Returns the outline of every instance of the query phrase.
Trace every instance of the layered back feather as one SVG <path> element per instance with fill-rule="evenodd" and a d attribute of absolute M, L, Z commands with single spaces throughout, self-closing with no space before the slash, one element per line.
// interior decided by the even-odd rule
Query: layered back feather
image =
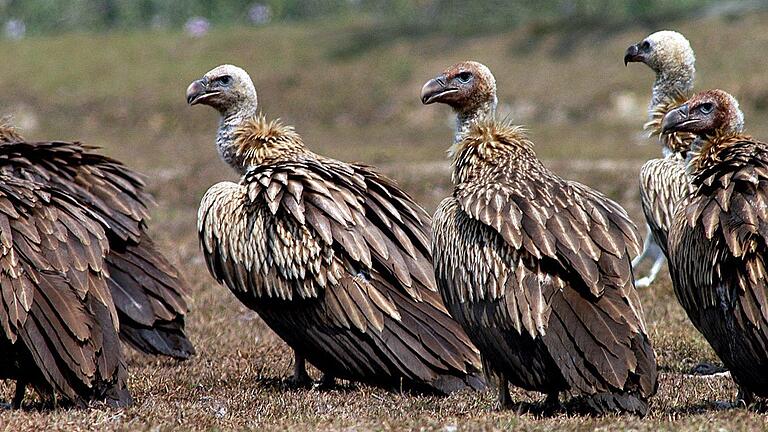
<path fill-rule="evenodd" d="M 768 304 L 766 262 L 768 248 L 768 145 L 745 135 L 737 134 L 717 135 L 705 139 L 701 151 L 694 155 L 689 166 L 693 190 L 689 192 L 678 208 L 670 238 L 671 273 L 676 294 L 694 324 L 702 333 L 731 372 L 736 382 L 748 390 L 764 396 L 768 394 L 768 381 L 761 372 L 768 364 Z"/>
<path fill-rule="evenodd" d="M 147 232 L 148 207 L 155 203 L 146 191 L 142 178 L 119 162 L 94 152 L 94 148 L 71 142 L 28 142 L 21 140 L 4 144 L 0 156 L 0 170 L 11 176 L 47 185 L 68 195 L 90 209 L 94 219 L 104 231 L 109 243 L 109 251 L 104 253 L 109 277 L 107 281 L 120 318 L 122 339 L 133 347 L 143 352 L 185 359 L 194 353 L 194 349 L 184 332 L 184 317 L 187 311 L 186 298 L 189 293 L 188 286 L 176 269 L 157 249 Z"/>
<path fill-rule="evenodd" d="M 324 372 L 338 377 L 391 386 L 395 382 L 446 393 L 467 386 L 483 385 L 476 376 L 481 365 L 476 351 L 457 324 L 450 319 L 436 292 L 431 266 L 429 216 L 394 183 L 369 167 L 325 158 L 308 151 L 293 129 L 260 117 L 244 122 L 235 133 L 235 141 L 227 144 L 249 168 L 239 184 L 224 182 L 213 186 L 203 198 L 197 218 L 200 240 L 210 272 L 248 306 L 254 309 L 291 347 Z"/>
<path fill-rule="evenodd" d="M 655 392 L 657 379 L 654 355 L 645 331 L 643 312 L 633 284 L 629 255 L 637 252 L 639 240 L 635 228 L 623 208 L 600 193 L 578 183 L 562 179 L 541 164 L 522 128 L 491 118 L 475 125 L 458 145 L 453 176 L 455 192 L 441 203 L 433 219 L 434 236 L 433 249 L 437 285 L 450 311 L 476 343 L 491 370 L 523 388 L 549 393 L 566 391 L 587 396 L 599 412 L 622 410 L 644 414 L 647 410 L 647 398 Z"/>

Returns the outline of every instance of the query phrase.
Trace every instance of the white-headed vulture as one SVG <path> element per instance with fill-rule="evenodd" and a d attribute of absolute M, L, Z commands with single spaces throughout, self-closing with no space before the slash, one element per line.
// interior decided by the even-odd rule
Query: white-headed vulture
<path fill-rule="evenodd" d="M 222 64 L 188 86 L 187 103 L 210 105 L 221 114 L 216 143 L 220 156 L 242 176 L 240 183 L 222 182 L 211 187 L 204 196 L 198 214 L 198 228 L 203 251 L 211 274 L 256 313 L 294 350 L 296 360 L 293 381 L 299 385 L 309 380 L 303 363 L 307 360 L 323 372 L 326 385 L 336 378 L 358 381 L 388 388 L 443 393 L 484 386 L 479 354 L 459 325 L 450 318 L 436 290 L 430 252 L 431 232 L 429 215 L 395 184 L 368 166 L 345 163 L 317 155 L 307 148 L 293 128 L 265 118 L 257 112 L 257 95 L 250 76 L 241 68 Z"/>

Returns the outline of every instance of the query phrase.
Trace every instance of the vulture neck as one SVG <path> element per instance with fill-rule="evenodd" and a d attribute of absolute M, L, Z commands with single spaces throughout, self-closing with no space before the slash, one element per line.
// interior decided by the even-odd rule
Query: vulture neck
<path fill-rule="evenodd" d="M 482 103 L 476 108 L 464 111 L 457 111 L 456 129 L 453 146 L 457 146 L 464 138 L 471 129 L 473 125 L 490 118 L 495 114 L 497 103 L 497 98 L 495 94 L 490 100 Z"/>
<path fill-rule="evenodd" d="M 241 175 L 245 173 L 249 166 L 241 156 L 235 141 L 235 133 L 240 125 L 249 119 L 257 116 L 257 104 L 253 103 L 244 103 L 233 109 L 221 113 L 220 121 L 216 139 L 217 148 L 220 156 L 225 162 L 236 170 Z"/>
<path fill-rule="evenodd" d="M 657 72 L 655 81 L 652 88 L 652 96 L 648 110 L 649 112 L 649 120 L 653 120 L 653 112 L 655 108 L 666 101 L 676 97 L 679 95 L 688 96 L 692 94 L 695 71 L 694 65 L 682 64 L 677 67 L 662 71 Z"/>

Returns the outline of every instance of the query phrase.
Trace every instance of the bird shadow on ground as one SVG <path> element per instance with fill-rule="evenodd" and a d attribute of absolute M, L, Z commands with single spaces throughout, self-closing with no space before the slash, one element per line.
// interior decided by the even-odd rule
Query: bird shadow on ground
<path fill-rule="evenodd" d="M 298 385 L 292 382 L 289 378 L 267 377 L 258 377 L 253 380 L 256 385 L 265 389 L 277 391 L 317 391 L 321 392 L 332 391 L 343 393 L 347 393 L 357 391 L 358 387 L 353 384 L 341 383 L 337 383 L 330 385 L 326 385 L 319 381 L 313 381 L 307 385 Z"/>

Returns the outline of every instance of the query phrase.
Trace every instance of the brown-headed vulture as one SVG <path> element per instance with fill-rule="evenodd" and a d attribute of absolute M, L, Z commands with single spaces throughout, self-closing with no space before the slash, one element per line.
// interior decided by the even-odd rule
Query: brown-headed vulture
<path fill-rule="evenodd" d="M 242 303 L 255 311 L 294 351 L 296 358 L 293 382 L 300 385 L 309 381 L 304 362 L 308 361 L 324 373 L 323 383 L 332 383 L 334 378 L 364 382 L 388 388 L 447 393 L 466 388 L 483 388 L 479 353 L 457 323 L 451 319 L 436 290 L 430 252 L 431 232 L 429 215 L 395 184 L 368 166 L 345 163 L 317 155 L 307 148 L 293 128 L 265 118 L 257 112 L 257 95 L 249 74 L 236 66 L 222 64 L 188 86 L 187 103 L 210 105 L 221 114 L 216 143 L 220 156 L 242 176 L 240 183 L 222 182 L 211 187 L 204 196 L 197 216 L 200 241 L 209 269 L 216 280 L 228 287 Z"/>
<path fill-rule="evenodd" d="M 645 64 L 655 72 L 656 78 L 652 88 L 652 95 L 648 110 L 648 122 L 644 125 L 650 136 L 658 139 L 662 142 L 663 157 L 646 162 L 640 172 L 640 188 L 641 202 L 647 225 L 647 232 L 642 253 L 633 260 L 632 264 L 635 269 L 645 260 L 653 261 L 649 274 L 636 280 L 636 286 L 645 287 L 653 283 L 664 263 L 667 244 L 667 237 L 677 203 L 688 191 L 688 183 L 685 173 L 685 157 L 693 139 L 692 135 L 683 133 L 661 134 L 661 122 L 666 113 L 682 103 L 692 95 L 695 70 L 695 56 L 688 40 L 682 34 L 672 31 L 660 31 L 650 35 L 642 41 L 629 47 L 625 52 L 624 63 L 640 62 Z"/>
<path fill-rule="evenodd" d="M 495 81 L 488 68 L 474 61 L 456 64 L 426 84 L 422 91 L 422 102 L 450 104 L 457 115 L 457 132 L 452 148 L 454 193 L 440 204 L 433 218 L 433 252 L 437 286 L 452 316 L 459 321 L 481 353 L 489 372 L 500 379 L 500 405 L 510 405 L 507 383 L 547 394 L 547 407 L 559 406 L 559 392 L 580 396 L 595 413 L 626 412 L 644 415 L 648 408 L 647 400 L 657 389 L 656 359 L 645 329 L 643 312 L 634 286 L 629 256 L 639 248 L 636 228 L 619 205 L 598 192 L 576 182 L 564 180 L 542 165 L 523 129 L 493 118 L 495 102 Z"/>
<path fill-rule="evenodd" d="M 730 95 L 720 90 L 710 90 L 695 95 L 683 105 L 669 112 L 663 122 L 663 131 L 693 133 L 698 137 L 693 143 L 687 169 L 692 189 L 678 205 L 669 236 L 670 271 L 676 295 L 694 325 L 708 341 L 740 387 L 739 400 L 749 405 L 755 396 L 768 396 L 768 375 L 764 372 L 768 366 L 768 296 L 766 267 L 768 232 L 768 145 L 742 133 L 744 120 L 737 101 Z"/>
<path fill-rule="evenodd" d="M 186 286 L 175 269 L 159 252 L 146 232 L 149 206 L 153 201 L 145 191 L 142 179 L 119 162 L 94 152 L 93 148 L 70 142 L 28 142 L 9 127 L 0 127 L 0 170 L 6 190 L 1 194 L 0 225 L 4 262 L 0 269 L 5 279 L 0 284 L 0 324 L 4 331 L 0 345 L 11 354 L 0 361 L 0 376 L 17 380 L 17 393 L 12 405 L 19 407 L 26 383 L 31 384 L 42 393 L 60 395 L 79 404 L 103 397 L 122 405 L 130 399 L 124 385 L 124 367 L 119 344 L 114 333 L 119 329 L 119 338 L 141 352 L 185 359 L 195 352 L 184 332 Z"/>

